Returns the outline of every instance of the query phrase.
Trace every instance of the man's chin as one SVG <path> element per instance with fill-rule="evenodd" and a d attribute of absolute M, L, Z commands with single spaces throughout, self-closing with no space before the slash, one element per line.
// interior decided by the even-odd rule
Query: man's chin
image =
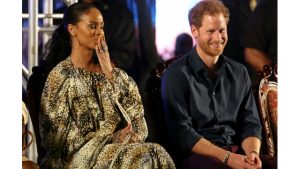
<path fill-rule="evenodd" d="M 224 49 L 225 48 L 221 48 L 219 49 L 215 49 L 210 51 L 210 52 L 212 56 L 218 56 L 222 54 Z"/>

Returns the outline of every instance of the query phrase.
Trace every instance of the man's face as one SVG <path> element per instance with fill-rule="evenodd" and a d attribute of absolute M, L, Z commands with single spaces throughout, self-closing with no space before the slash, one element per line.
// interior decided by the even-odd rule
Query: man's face
<path fill-rule="evenodd" d="M 197 47 L 200 51 L 202 55 L 214 57 L 221 55 L 223 51 L 228 39 L 227 34 L 227 25 L 224 17 L 223 14 L 218 14 L 213 16 L 209 15 L 204 15 L 202 23 L 202 25 L 200 28 L 196 28 L 193 24 L 191 27 L 192 33 L 195 38 L 197 43 Z"/>

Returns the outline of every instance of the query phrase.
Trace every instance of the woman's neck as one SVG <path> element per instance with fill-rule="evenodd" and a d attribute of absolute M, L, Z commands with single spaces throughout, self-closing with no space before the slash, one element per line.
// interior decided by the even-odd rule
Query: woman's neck
<path fill-rule="evenodd" d="M 70 53 L 71 60 L 73 65 L 78 68 L 82 68 L 92 72 L 101 72 L 99 64 L 94 64 L 93 59 L 93 52 L 92 50 L 88 51 L 86 51 L 72 50 L 71 55 Z"/>

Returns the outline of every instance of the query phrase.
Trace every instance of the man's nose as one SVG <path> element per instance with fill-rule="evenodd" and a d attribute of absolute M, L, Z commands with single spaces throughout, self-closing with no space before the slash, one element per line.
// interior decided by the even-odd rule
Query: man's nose
<path fill-rule="evenodd" d="M 215 33 L 214 31 L 213 38 L 215 40 L 221 40 L 222 38 L 222 34 L 220 32 L 216 31 Z"/>

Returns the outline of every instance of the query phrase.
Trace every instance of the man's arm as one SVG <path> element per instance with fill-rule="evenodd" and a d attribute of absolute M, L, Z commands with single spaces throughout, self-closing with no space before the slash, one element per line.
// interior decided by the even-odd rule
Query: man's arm
<path fill-rule="evenodd" d="M 256 72 L 261 71 L 263 70 L 263 66 L 266 65 L 271 65 L 272 62 L 267 55 L 263 52 L 259 50 L 252 48 L 245 48 L 245 53 L 244 51 L 245 56 L 245 60 Z"/>
<path fill-rule="evenodd" d="M 250 163 L 246 161 L 246 156 L 238 154 L 233 153 L 229 153 L 228 155 L 229 155 L 227 160 L 225 160 L 228 152 L 228 151 L 225 150 L 213 144 L 204 138 L 201 138 L 191 149 L 193 153 L 214 157 L 225 163 L 232 168 L 248 168 L 250 169 L 255 167 L 250 164 Z M 249 144 L 247 143 L 246 143 L 247 145 Z"/>
<path fill-rule="evenodd" d="M 191 149 L 193 153 L 215 157 L 221 161 L 223 161 L 224 158 L 227 152 L 227 151 L 211 143 L 211 142 L 204 138 L 200 138 L 196 143 Z"/>
<path fill-rule="evenodd" d="M 255 137 L 247 137 L 247 138 L 243 140 L 242 144 L 242 148 L 247 156 L 252 152 L 255 152 L 259 154 L 260 146 L 261 144 L 260 139 L 259 139 Z"/>
<path fill-rule="evenodd" d="M 247 157 L 247 159 L 248 163 L 257 168 L 261 168 L 262 164 L 260 159 L 259 156 L 259 152 L 261 144 L 260 139 L 259 139 L 255 137 L 248 137 L 242 141 L 242 147 Z"/>

